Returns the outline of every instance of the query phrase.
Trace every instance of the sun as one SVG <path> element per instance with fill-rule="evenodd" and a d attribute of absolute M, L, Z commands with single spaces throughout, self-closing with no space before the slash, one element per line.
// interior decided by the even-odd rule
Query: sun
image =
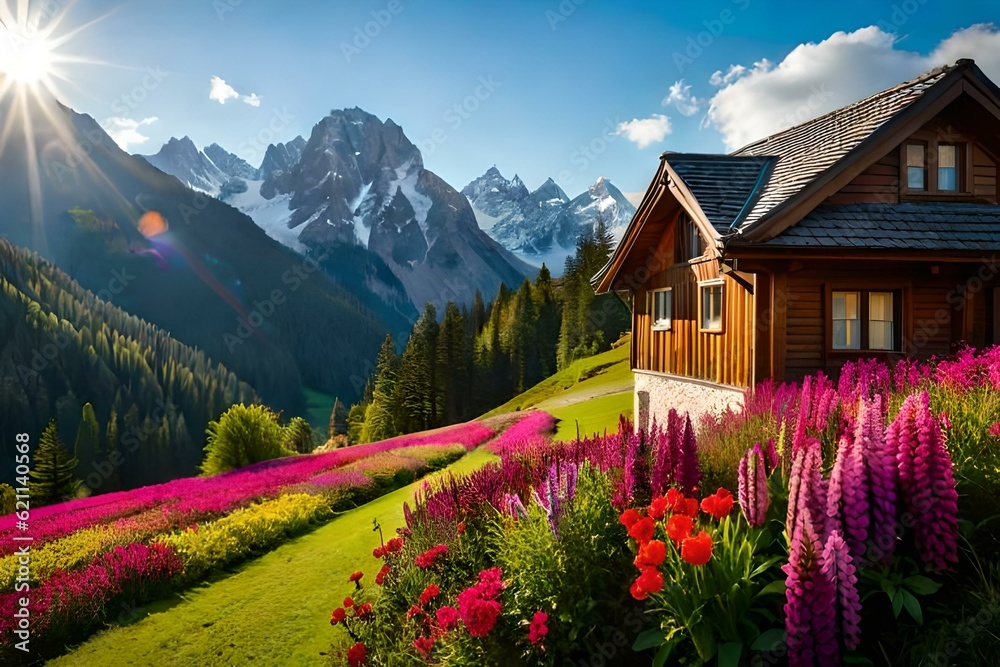
<path fill-rule="evenodd" d="M 55 47 L 53 43 L 38 34 L 28 38 L 6 29 L 0 28 L 0 71 L 17 83 L 33 86 L 49 82 L 55 73 Z"/>

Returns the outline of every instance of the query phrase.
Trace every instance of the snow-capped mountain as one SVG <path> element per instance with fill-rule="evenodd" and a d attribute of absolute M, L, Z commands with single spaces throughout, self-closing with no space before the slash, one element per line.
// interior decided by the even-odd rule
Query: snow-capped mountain
<path fill-rule="evenodd" d="M 180 139 L 172 138 L 154 155 L 140 156 L 159 170 L 176 177 L 188 187 L 213 196 L 218 196 L 230 178 L 204 153 L 198 149 L 189 137 L 186 136 Z"/>
<path fill-rule="evenodd" d="M 231 197 L 228 201 L 252 217 L 269 235 L 296 250 L 317 247 L 360 247 L 378 255 L 418 307 L 429 300 L 441 308 L 448 301 L 470 303 L 477 288 L 485 295 L 494 293 L 502 281 L 513 287 L 533 271 L 483 232 L 467 199 L 436 175 L 424 168 L 421 153 L 390 118 L 384 122 L 358 108 L 335 111 L 318 123 L 307 141 L 270 147 L 259 171 L 263 182 L 248 181 L 248 191 Z"/>
<path fill-rule="evenodd" d="M 204 148 L 203 153 L 223 172 L 231 178 L 236 178 L 246 180 L 256 180 L 260 179 L 260 174 L 258 169 L 252 166 L 243 159 L 227 151 L 216 143 Z"/>
<path fill-rule="evenodd" d="M 471 203 L 482 228 L 504 247 L 534 266 L 544 262 L 556 274 L 562 271 L 566 257 L 573 253 L 581 233 L 593 225 L 600 214 L 616 238 L 620 238 L 636 209 L 610 181 L 601 177 L 583 193 L 571 200 L 550 177 L 536 191 L 529 192 L 517 175 L 508 182 L 495 166 L 463 188 L 462 192 Z"/>

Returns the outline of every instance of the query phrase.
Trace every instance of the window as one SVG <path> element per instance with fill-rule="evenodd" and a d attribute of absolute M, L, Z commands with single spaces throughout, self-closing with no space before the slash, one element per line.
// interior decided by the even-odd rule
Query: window
<path fill-rule="evenodd" d="M 938 148 L 938 190 L 945 191 L 957 192 L 958 188 L 958 169 L 957 165 L 958 155 L 957 146 L 953 144 L 940 144 Z"/>
<path fill-rule="evenodd" d="M 833 327 L 833 349 L 849 350 L 854 349 L 861 349 L 860 330 L 860 292 L 833 292 L 833 313 L 832 317 Z"/>
<path fill-rule="evenodd" d="M 831 293 L 831 349 L 836 350 L 848 350 L 892 351 L 901 349 L 900 323 L 901 319 L 901 297 L 899 291 L 884 291 L 838 290 Z"/>
<path fill-rule="evenodd" d="M 692 220 L 686 215 L 681 215 L 678 221 L 676 250 L 677 254 L 677 261 L 680 262 L 701 257 L 704 251 L 701 234 Z"/>
<path fill-rule="evenodd" d="M 923 191 L 927 190 L 926 147 L 922 144 L 908 144 L 906 147 L 906 163 L 907 189 L 911 191 Z"/>
<path fill-rule="evenodd" d="M 658 331 L 670 330 L 672 321 L 672 288 L 665 288 L 667 289 L 654 290 L 649 293 L 650 305 L 650 311 L 652 322 L 652 330 Z"/>
<path fill-rule="evenodd" d="M 723 290 L 724 286 L 721 280 L 699 283 L 700 317 L 700 330 L 707 332 L 721 332 L 723 328 L 722 314 L 723 310 Z"/>
<path fill-rule="evenodd" d="M 963 166 L 966 155 L 965 144 L 958 143 L 916 142 L 912 141 L 904 144 L 902 158 L 904 171 L 901 175 L 906 185 L 906 192 L 912 194 L 941 194 L 945 195 L 970 194 L 963 177 Z"/>

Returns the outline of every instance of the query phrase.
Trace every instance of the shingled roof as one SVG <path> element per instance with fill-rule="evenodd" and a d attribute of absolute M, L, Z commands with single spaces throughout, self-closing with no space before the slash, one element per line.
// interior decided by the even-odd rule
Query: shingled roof
<path fill-rule="evenodd" d="M 691 191 L 708 220 L 720 234 L 726 234 L 741 223 L 757 202 L 775 162 L 775 158 L 764 156 L 732 156 L 704 154 L 665 153 L 663 158 Z"/>
<path fill-rule="evenodd" d="M 875 131 L 921 97 L 948 73 L 967 61 L 959 61 L 959 64 L 942 67 L 819 117 L 750 144 L 732 153 L 733 157 L 754 156 L 774 156 L 778 160 L 755 206 L 748 213 L 742 225 L 744 229 L 751 227 L 774 208 L 797 194 L 824 172 L 856 148 Z"/>
<path fill-rule="evenodd" d="M 903 202 L 899 203 L 860 203 L 837 205 L 821 205 L 783 233 L 760 244 L 769 247 L 856 247 L 870 249 L 895 249 L 992 252 L 1000 250 L 1000 206 L 980 203 L 948 202 Z"/>

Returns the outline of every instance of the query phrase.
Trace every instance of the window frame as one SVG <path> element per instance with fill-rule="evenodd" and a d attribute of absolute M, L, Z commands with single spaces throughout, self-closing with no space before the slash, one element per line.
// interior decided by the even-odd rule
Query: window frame
<path fill-rule="evenodd" d="M 725 330 L 725 307 L 726 297 L 725 280 L 722 278 L 716 278 L 702 281 L 698 281 L 698 309 L 697 313 L 699 333 L 723 334 Z M 706 328 L 704 318 L 704 303 L 705 289 L 720 287 L 719 306 L 719 324 L 718 328 Z"/>
<path fill-rule="evenodd" d="M 827 357 L 876 357 L 886 355 L 898 355 L 903 353 L 907 335 L 906 306 L 909 296 L 908 285 L 894 283 L 866 288 L 853 284 L 842 284 L 826 285 L 824 303 L 825 320 L 824 325 L 825 337 L 824 348 Z M 859 296 L 860 348 L 833 348 L 833 296 L 834 292 L 857 292 Z M 870 332 L 871 322 L 870 297 L 871 293 L 892 293 L 893 334 L 892 349 L 870 349 Z"/>
<path fill-rule="evenodd" d="M 902 197 L 917 199 L 924 198 L 957 198 L 962 199 L 972 197 L 974 193 L 971 186 L 974 179 L 970 178 L 972 171 L 971 156 L 972 152 L 970 142 L 962 139 L 931 139 L 911 138 L 901 144 L 899 153 L 900 165 L 899 169 L 900 193 Z M 939 185 L 939 150 L 941 146 L 955 146 L 956 189 L 952 190 L 940 190 Z M 907 156 L 908 148 L 911 144 L 921 146 L 924 150 L 924 174 L 925 188 L 921 190 L 913 190 L 909 188 Z"/>
<path fill-rule="evenodd" d="M 692 218 L 682 211 L 678 217 L 675 237 L 675 265 L 683 265 L 693 263 L 702 259 L 706 255 L 707 246 L 698 227 Z"/>
<path fill-rule="evenodd" d="M 651 329 L 655 332 L 672 330 L 673 310 L 673 291 L 672 287 L 650 289 L 647 293 L 647 309 L 650 319 Z M 663 293 L 668 294 L 667 317 L 665 320 L 661 319 L 656 319 L 656 295 Z"/>

